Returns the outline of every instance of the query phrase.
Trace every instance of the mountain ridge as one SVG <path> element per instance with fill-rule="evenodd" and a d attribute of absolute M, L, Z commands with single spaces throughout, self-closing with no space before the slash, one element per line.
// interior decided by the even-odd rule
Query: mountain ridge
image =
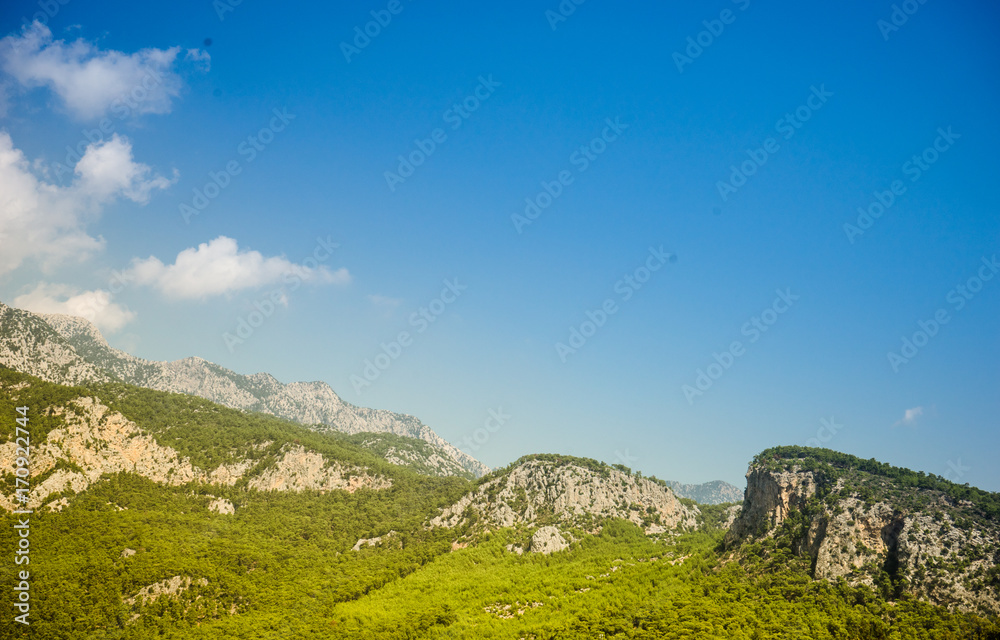
<path fill-rule="evenodd" d="M 442 452 L 431 466 L 440 474 L 479 477 L 488 472 L 489 467 L 452 445 L 415 417 L 386 410 L 360 407 L 344 401 L 327 383 L 321 381 L 282 383 L 266 372 L 243 375 L 199 357 L 192 356 L 169 362 L 149 361 L 111 347 L 97 328 L 84 318 L 60 314 L 36 314 L 7 306 L 0 302 L 0 363 L 55 383 L 72 384 L 117 380 L 156 390 L 194 395 L 240 410 L 266 413 L 291 420 L 318 430 L 333 430 L 349 434 L 381 432 L 423 440 Z"/>

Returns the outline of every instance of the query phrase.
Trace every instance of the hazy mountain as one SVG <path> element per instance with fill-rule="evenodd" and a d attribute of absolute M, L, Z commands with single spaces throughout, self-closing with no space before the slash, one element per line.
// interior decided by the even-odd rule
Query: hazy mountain
<path fill-rule="evenodd" d="M 73 384 L 114 379 L 151 389 L 195 395 L 226 406 L 247 411 L 268 413 L 322 430 L 329 429 L 346 433 L 381 432 L 422 440 L 428 443 L 426 468 L 436 473 L 477 477 L 489 471 L 488 467 L 447 442 L 415 417 L 390 411 L 358 407 L 344 401 L 324 382 L 299 382 L 283 384 L 267 373 L 242 375 L 200 358 L 192 357 L 172 362 L 147 361 L 111 347 L 93 324 L 82 318 L 64 315 L 36 314 L 11 308 L 0 303 L 0 364 L 60 384 Z"/>
<path fill-rule="evenodd" d="M 700 484 L 686 484 L 675 481 L 667 481 L 666 483 L 674 492 L 677 496 L 689 499 L 702 504 L 717 504 L 742 502 L 744 495 L 742 489 L 723 481 L 712 481 Z"/>

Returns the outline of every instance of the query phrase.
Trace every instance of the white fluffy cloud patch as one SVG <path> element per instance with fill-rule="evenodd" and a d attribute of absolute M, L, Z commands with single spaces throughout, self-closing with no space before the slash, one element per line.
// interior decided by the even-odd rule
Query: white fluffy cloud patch
<path fill-rule="evenodd" d="M 116 332 L 134 319 L 135 314 L 126 307 L 113 302 L 111 293 L 103 290 L 81 291 L 66 285 L 40 283 L 32 292 L 16 297 L 13 301 L 14 306 L 38 313 L 71 315 L 82 317 L 90 321 L 103 331 Z"/>
<path fill-rule="evenodd" d="M 110 140 L 89 145 L 76 167 L 74 180 L 67 187 L 51 184 L 38 177 L 23 152 L 15 148 L 9 134 L 0 130 L 0 276 L 14 270 L 28 258 L 39 259 L 44 267 L 71 258 L 81 259 L 102 247 L 102 241 L 91 237 L 85 230 L 86 224 L 96 219 L 105 205 L 122 196 L 143 205 L 148 201 L 153 190 L 167 188 L 173 181 L 154 174 L 148 165 L 134 162 L 131 146 L 127 139 L 115 135 Z"/>
<path fill-rule="evenodd" d="M 71 43 L 53 39 L 51 31 L 43 24 L 35 22 L 24 26 L 20 34 L 7 36 L 0 41 L 0 68 L 25 88 L 47 87 L 56 94 L 69 112 L 80 119 L 96 119 L 111 110 L 129 108 L 128 113 L 168 113 L 171 109 L 172 100 L 180 95 L 182 80 L 172 69 L 181 47 L 165 49 L 147 48 L 131 54 L 110 50 L 102 50 L 81 38 Z M 192 61 L 202 70 L 207 70 L 210 58 L 207 52 L 194 49 L 186 53 L 185 60 Z"/>
<path fill-rule="evenodd" d="M 209 242 L 180 252 L 173 264 L 166 265 L 155 257 L 135 260 L 127 275 L 134 282 L 156 288 L 168 297 L 176 299 L 202 299 L 270 285 L 300 282 L 323 284 L 348 284 L 351 276 L 344 267 L 333 272 L 323 264 L 313 268 L 293 263 L 283 257 L 265 257 L 257 251 L 240 250 L 236 240 L 221 236 Z"/>

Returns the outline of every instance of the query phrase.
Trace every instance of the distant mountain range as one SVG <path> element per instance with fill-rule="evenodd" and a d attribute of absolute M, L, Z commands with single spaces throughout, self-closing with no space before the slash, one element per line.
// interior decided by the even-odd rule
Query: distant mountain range
<path fill-rule="evenodd" d="M 243 375 L 198 357 L 190 357 L 171 362 L 148 361 L 111 347 L 95 325 L 81 317 L 56 314 L 38 314 L 0 304 L 0 364 L 63 385 L 116 381 L 156 390 L 193 395 L 236 409 L 266 413 L 302 424 L 320 431 L 330 430 L 348 434 L 390 434 L 404 437 L 390 442 L 384 437 L 361 437 L 355 443 L 376 450 L 390 462 L 408 465 L 430 475 L 478 478 L 489 472 L 489 467 L 449 443 L 414 416 L 383 410 L 359 407 L 346 402 L 325 382 L 295 382 L 285 385 L 267 373 Z M 706 505 L 742 501 L 742 491 L 727 482 L 715 481 L 699 485 L 667 482 L 677 495 Z M 427 445 L 420 445 L 407 439 L 421 440 Z"/>
<path fill-rule="evenodd" d="M 386 450 L 387 457 L 420 457 L 420 466 L 436 475 L 482 476 L 489 471 L 489 467 L 453 446 L 414 416 L 383 410 L 363 408 L 345 402 L 325 382 L 298 382 L 283 384 L 267 373 L 242 375 L 200 358 L 191 357 L 171 362 L 157 362 L 142 359 L 111 347 L 93 324 L 82 318 L 64 315 L 37 314 L 0 304 L 0 364 L 58 384 L 71 385 L 92 382 L 120 381 L 146 388 L 198 396 L 226 406 L 247 411 L 267 413 L 321 430 L 333 430 L 349 434 L 369 432 L 386 433 L 422 440 L 430 445 L 418 453 L 412 450 L 402 454 Z"/>
<path fill-rule="evenodd" d="M 712 481 L 701 484 L 686 484 L 674 481 L 667 481 L 666 484 L 680 497 L 689 499 L 702 504 L 717 504 L 742 502 L 744 495 L 744 491 L 731 484 L 721 481 Z"/>

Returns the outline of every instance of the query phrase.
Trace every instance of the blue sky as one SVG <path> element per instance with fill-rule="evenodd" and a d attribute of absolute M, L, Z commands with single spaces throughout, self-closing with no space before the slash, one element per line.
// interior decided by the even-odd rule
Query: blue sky
<path fill-rule="evenodd" d="M 876 1 L 807 7 L 742 0 L 676 8 L 650 2 L 628 7 L 590 0 L 559 21 L 557 1 L 492 4 L 385 2 L 341 4 L 101 3 L 71 0 L 65 5 L 15 1 L 2 11 L 0 52 L 0 273 L 0 300 L 28 308 L 89 314 L 114 345 L 158 361 L 198 355 L 243 373 L 269 371 L 282 381 L 324 380 L 351 403 L 415 414 L 444 437 L 493 467 L 533 452 L 560 452 L 627 464 L 650 475 L 693 482 L 722 479 L 740 485 L 749 458 L 768 446 L 811 442 L 997 490 L 1000 281 L 989 261 L 1000 252 L 996 173 L 998 81 L 997 7 L 985 2 L 896 4 Z M 400 155 L 423 161 L 401 182 Z M 365 26 L 375 35 L 347 52 Z M 904 363 L 903 337 L 917 342 Z M 47 25 L 24 26 L 40 10 Z M 544 206 L 525 217 L 526 198 Z M 859 222 L 859 206 L 880 215 Z M 67 145 L 86 153 L 67 161 Z"/>

